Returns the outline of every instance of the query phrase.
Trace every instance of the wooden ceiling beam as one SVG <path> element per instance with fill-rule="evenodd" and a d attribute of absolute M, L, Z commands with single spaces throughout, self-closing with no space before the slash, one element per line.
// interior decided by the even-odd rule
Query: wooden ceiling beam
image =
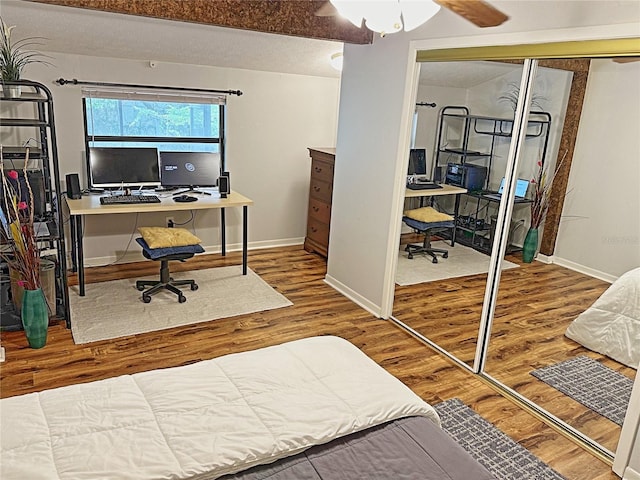
<path fill-rule="evenodd" d="M 316 16 L 316 12 L 327 0 L 300 0 L 296 1 L 278 0 L 29 0 L 33 2 L 139 16 L 249 30 L 261 32 L 327 40 L 333 40 L 357 44 L 372 44 L 373 33 L 365 28 L 357 28 L 348 21 L 337 16 Z"/>

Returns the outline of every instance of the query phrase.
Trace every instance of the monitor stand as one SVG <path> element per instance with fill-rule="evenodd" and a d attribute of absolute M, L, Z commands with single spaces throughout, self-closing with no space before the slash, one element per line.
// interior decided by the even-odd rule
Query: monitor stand
<path fill-rule="evenodd" d="M 199 190 L 198 189 L 194 187 L 190 187 L 190 188 L 173 193 L 173 196 L 175 196 L 189 193 L 193 193 L 207 195 L 212 195 L 212 193 L 210 192 Z"/>

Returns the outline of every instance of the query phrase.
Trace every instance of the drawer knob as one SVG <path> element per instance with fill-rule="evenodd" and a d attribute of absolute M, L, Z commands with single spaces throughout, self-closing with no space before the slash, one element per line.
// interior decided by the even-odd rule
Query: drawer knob
<path fill-rule="evenodd" d="M 322 168 L 320 167 L 316 167 L 314 168 L 315 172 L 320 173 L 322 170 Z"/>
<path fill-rule="evenodd" d="M 318 231 L 317 230 L 315 227 L 311 227 L 311 231 L 314 233 Z"/>
<path fill-rule="evenodd" d="M 313 206 L 312 208 L 314 212 L 318 212 L 319 210 L 320 209 L 316 206 Z"/>
<path fill-rule="evenodd" d="M 320 188 L 318 186 L 314 186 L 314 191 L 319 192 L 320 190 Z"/>

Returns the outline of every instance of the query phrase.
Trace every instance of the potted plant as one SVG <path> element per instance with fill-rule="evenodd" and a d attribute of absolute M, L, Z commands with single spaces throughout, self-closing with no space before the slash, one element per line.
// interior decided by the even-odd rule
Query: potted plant
<path fill-rule="evenodd" d="M 21 79 L 23 69 L 28 65 L 34 63 L 51 64 L 44 59 L 48 57 L 32 49 L 33 46 L 42 45 L 40 37 L 29 37 L 16 41 L 12 41 L 12 31 L 16 26 L 8 26 L 0 16 L 0 75 L 3 86 L 3 93 L 5 97 L 13 98 L 19 97 L 21 92 L 20 85 L 11 84 L 17 82 Z"/>
<path fill-rule="evenodd" d="M 544 221 L 550 204 L 550 197 L 551 191 L 556 174 L 559 170 L 566 156 L 566 151 L 553 174 L 549 177 L 546 169 L 540 160 L 537 164 L 538 166 L 538 171 L 536 175 L 530 182 L 533 186 L 533 194 L 531 204 L 531 223 L 523 244 L 523 260 L 526 264 L 532 262 L 537 250 L 539 237 L 538 232 L 541 225 Z"/>
<path fill-rule="evenodd" d="M 22 179 L 17 171 L 13 169 L 5 172 L 2 154 L 2 145 L 0 145 L 0 179 L 2 183 L 2 190 L 0 210 L 0 238 L 4 247 L 0 252 L 0 257 L 7 263 L 18 279 L 17 283 L 23 290 L 21 316 L 23 326 L 29 345 L 33 348 L 42 348 L 46 343 L 48 324 L 48 306 L 41 287 L 40 274 L 41 263 L 39 246 L 34 229 L 34 212 L 33 193 L 28 181 L 27 168 L 29 161 L 29 149 L 26 150 Z"/>

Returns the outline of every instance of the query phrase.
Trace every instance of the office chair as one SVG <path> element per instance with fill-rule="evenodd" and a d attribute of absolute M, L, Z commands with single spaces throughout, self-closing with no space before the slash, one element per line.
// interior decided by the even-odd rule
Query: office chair
<path fill-rule="evenodd" d="M 142 291 L 142 301 L 150 304 L 152 295 L 164 289 L 171 291 L 177 295 L 179 303 L 185 303 L 187 299 L 178 287 L 189 285 L 192 291 L 198 290 L 198 286 L 194 280 L 175 280 L 170 276 L 169 261 L 184 261 L 192 257 L 197 253 L 203 253 L 205 249 L 199 244 L 200 240 L 184 229 L 149 227 L 140 227 L 143 238 L 136 238 L 137 243 L 142 247 L 143 256 L 148 259 L 160 262 L 160 278 L 156 280 L 136 280 L 136 287 L 138 291 Z M 173 244 L 174 246 L 152 248 L 148 242 L 152 245 L 158 244 L 149 232 L 149 230 L 164 237 L 160 245 Z M 174 245 L 178 243 L 187 243 L 198 242 L 190 245 Z M 185 237 L 184 231 L 192 237 Z"/>
<path fill-rule="evenodd" d="M 438 211 L 431 207 L 424 207 L 416 209 L 404 211 L 403 222 L 410 227 L 425 235 L 423 245 L 407 244 L 404 250 L 408 252 L 408 259 L 413 259 L 414 254 L 423 253 L 432 256 L 432 263 L 438 263 L 437 254 L 441 254 L 444 259 L 448 258 L 448 250 L 432 248 L 431 243 L 431 238 L 432 230 L 443 228 L 455 228 L 454 218 L 448 215 Z M 454 245 L 453 234 L 451 244 Z"/>

